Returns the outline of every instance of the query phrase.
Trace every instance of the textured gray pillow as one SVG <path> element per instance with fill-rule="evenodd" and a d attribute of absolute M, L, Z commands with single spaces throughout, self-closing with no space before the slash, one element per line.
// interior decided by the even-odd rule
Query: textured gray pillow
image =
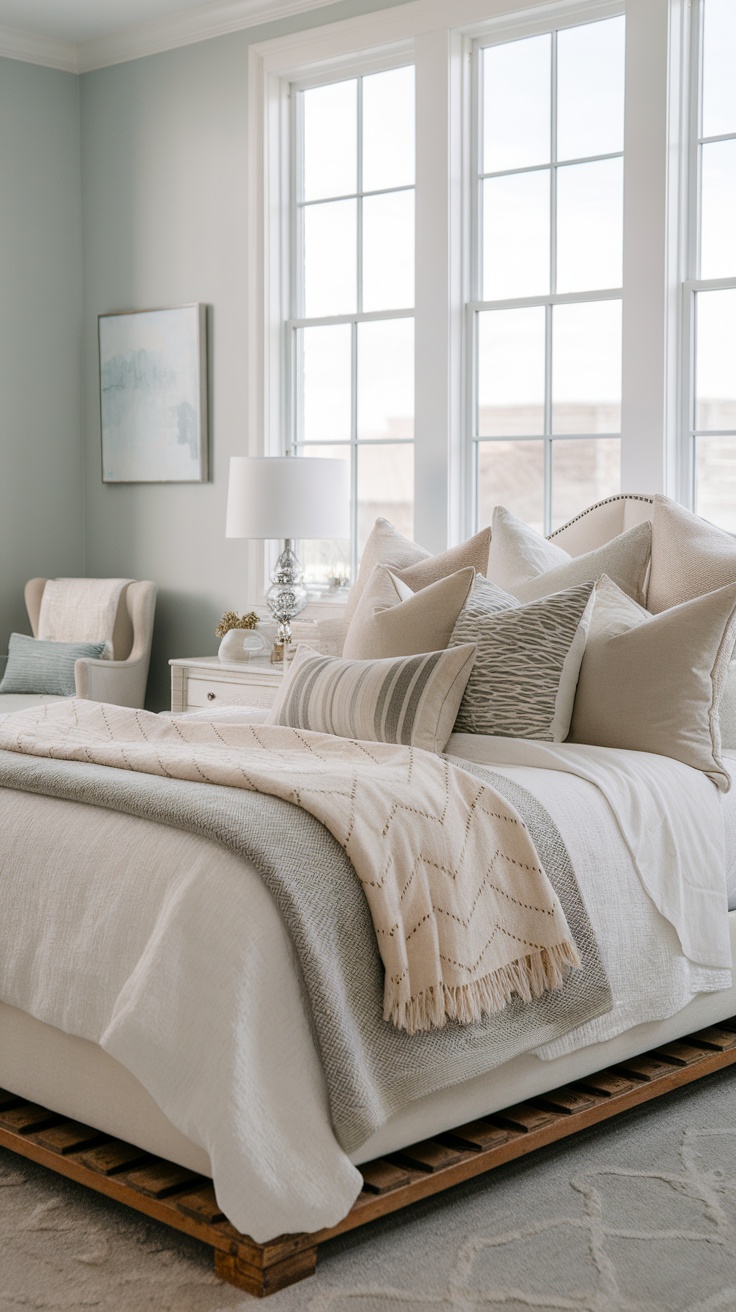
<path fill-rule="evenodd" d="M 548 541 L 503 507 L 497 506 L 493 513 L 493 524 L 488 573 L 490 579 L 525 603 L 588 582 L 594 582 L 604 574 L 610 577 L 629 595 L 639 602 L 644 602 L 646 580 L 651 551 L 651 522 L 644 521 L 599 547 L 578 557 L 571 557 L 562 548 Z"/>
<path fill-rule="evenodd" d="M 76 691 L 74 668 L 76 660 L 82 658 L 101 659 L 106 643 L 69 643 L 35 639 L 26 635 L 13 633 L 10 638 L 8 659 L 4 676 L 0 685 L 0 694 L 13 693 L 66 696 L 74 696 Z"/>
<path fill-rule="evenodd" d="M 730 786 L 730 777 L 722 760 L 719 706 L 727 683 L 736 630 L 736 582 L 651 616 L 607 580 L 601 580 L 578 684 L 569 741 L 649 752 L 674 758 L 704 772 L 725 792 Z"/>
<path fill-rule="evenodd" d="M 568 733 L 578 675 L 584 650 L 594 584 L 587 583 L 525 605 L 516 604 L 498 588 L 485 593 L 489 608 L 483 608 L 483 589 L 474 590 L 459 617 L 450 644 L 473 642 L 477 644 L 476 660 L 466 687 L 454 731 L 562 742 Z M 484 580 L 487 589 L 494 588 Z"/>
<path fill-rule="evenodd" d="M 301 645 L 285 674 L 268 722 L 352 739 L 404 744 L 435 752 L 442 752 L 450 735 L 475 654 L 475 645 L 471 643 L 448 650 L 383 660 L 348 660 L 321 655 Z"/>

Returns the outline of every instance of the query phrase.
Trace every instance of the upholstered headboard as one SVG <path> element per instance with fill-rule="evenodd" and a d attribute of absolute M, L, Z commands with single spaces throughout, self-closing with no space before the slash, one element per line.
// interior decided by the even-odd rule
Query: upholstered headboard
<path fill-rule="evenodd" d="M 553 532 L 549 538 L 574 557 L 601 546 L 619 534 L 639 523 L 651 518 L 654 497 L 646 494 L 618 494 L 596 503 Z"/>

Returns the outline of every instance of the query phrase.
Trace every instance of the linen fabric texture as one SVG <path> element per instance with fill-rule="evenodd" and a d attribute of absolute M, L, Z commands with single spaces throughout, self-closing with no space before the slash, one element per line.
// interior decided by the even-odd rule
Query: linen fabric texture
<path fill-rule="evenodd" d="M 648 609 L 655 614 L 736 581 L 736 541 L 731 534 L 711 524 L 663 495 L 654 496 L 652 523 L 652 557 L 647 602 Z"/>
<path fill-rule="evenodd" d="M 103 642 L 103 657 L 112 659 L 115 651 L 116 622 L 123 592 L 133 580 L 120 578 L 61 578 L 46 581 L 41 601 L 38 623 L 38 638 L 66 642 Z M 122 658 L 128 653 L 120 652 Z"/>
<path fill-rule="evenodd" d="M 0 687 L 0 694 L 35 694 L 67 697 L 75 695 L 76 689 L 74 668 L 76 660 L 82 658 L 101 659 L 105 646 L 104 642 L 93 643 L 46 641 L 13 632 L 9 640 L 7 665 Z"/>
<path fill-rule="evenodd" d="M 581 967 L 581 960 L 558 897 L 539 862 L 529 831 L 516 810 L 491 786 L 436 755 L 385 743 L 364 743 L 287 728 L 166 720 L 152 714 L 78 699 L 3 718 L 0 724 L 0 746 L 28 755 L 94 763 L 178 779 L 233 787 L 279 797 L 308 812 L 328 828 L 350 859 L 368 902 L 385 971 L 383 1018 L 410 1032 L 444 1026 L 449 1018 L 466 1024 L 503 1009 L 517 995 L 527 1002 L 561 986 L 569 969 Z"/>
<path fill-rule="evenodd" d="M 706 773 L 724 792 L 730 788 L 730 775 L 722 759 L 719 706 L 729 673 L 736 632 L 736 582 L 651 616 L 608 580 L 602 580 L 597 588 L 592 623 L 579 678 L 569 738 L 573 742 L 657 753 L 671 757 Z"/>
<path fill-rule="evenodd" d="M 547 540 L 502 506 L 496 506 L 493 513 L 488 575 L 490 579 L 525 603 L 588 582 L 594 582 L 604 574 L 610 577 L 629 595 L 642 604 L 646 601 L 646 582 L 651 552 L 652 530 L 650 520 L 640 523 L 601 546 L 580 556 L 572 557 L 560 547 Z"/>
<path fill-rule="evenodd" d="M 320 655 L 308 647 L 300 646 L 285 675 L 272 709 L 269 723 L 334 735 L 344 738 L 419 747 L 430 752 L 441 752 L 450 736 L 477 650 L 472 641 L 446 650 L 384 660 L 348 660 Z"/>
<path fill-rule="evenodd" d="M 369 536 L 362 554 L 358 575 L 349 593 L 345 614 L 345 623 L 350 623 L 361 595 L 376 565 L 385 564 L 415 592 L 436 581 L 465 567 L 471 566 L 481 573 L 486 573 L 487 569 L 491 529 L 486 528 L 465 542 L 433 556 L 424 548 L 406 538 L 385 518 L 379 516 Z"/>
<path fill-rule="evenodd" d="M 388 566 L 376 565 L 358 602 L 345 638 L 342 654 L 345 659 L 379 659 L 447 649 L 455 623 L 474 583 L 474 570 L 470 566 L 435 582 L 415 593 L 393 575 Z"/>
<path fill-rule="evenodd" d="M 477 643 L 476 657 L 460 706 L 454 730 L 461 732 L 562 742 L 569 729 L 579 670 L 584 651 L 594 585 L 587 583 L 522 606 L 486 580 L 479 580 L 459 617 L 450 644 Z"/>

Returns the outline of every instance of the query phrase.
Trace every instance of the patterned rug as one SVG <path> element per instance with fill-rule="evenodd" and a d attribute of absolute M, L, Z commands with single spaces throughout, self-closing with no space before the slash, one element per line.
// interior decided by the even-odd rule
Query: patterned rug
<path fill-rule="evenodd" d="M 333 1242 L 321 1251 L 316 1276 L 261 1303 L 272 1312 L 476 1312 L 497 1308 L 507 1312 L 728 1312 L 736 1310 L 736 1070 L 731 1069 L 608 1124 L 503 1168 L 448 1195 Z M 112 1312 L 222 1312 L 259 1306 L 253 1299 L 214 1279 L 209 1249 L 0 1150 L 0 1308 Z"/>

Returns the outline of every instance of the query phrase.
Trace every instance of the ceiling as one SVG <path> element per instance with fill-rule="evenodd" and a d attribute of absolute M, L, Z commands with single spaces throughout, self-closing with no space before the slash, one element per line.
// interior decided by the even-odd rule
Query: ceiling
<path fill-rule="evenodd" d="M 135 26 L 192 10 L 206 10 L 212 6 L 200 0 L 0 0 L 0 26 L 35 36 L 67 41 L 76 44 L 107 37 Z"/>

